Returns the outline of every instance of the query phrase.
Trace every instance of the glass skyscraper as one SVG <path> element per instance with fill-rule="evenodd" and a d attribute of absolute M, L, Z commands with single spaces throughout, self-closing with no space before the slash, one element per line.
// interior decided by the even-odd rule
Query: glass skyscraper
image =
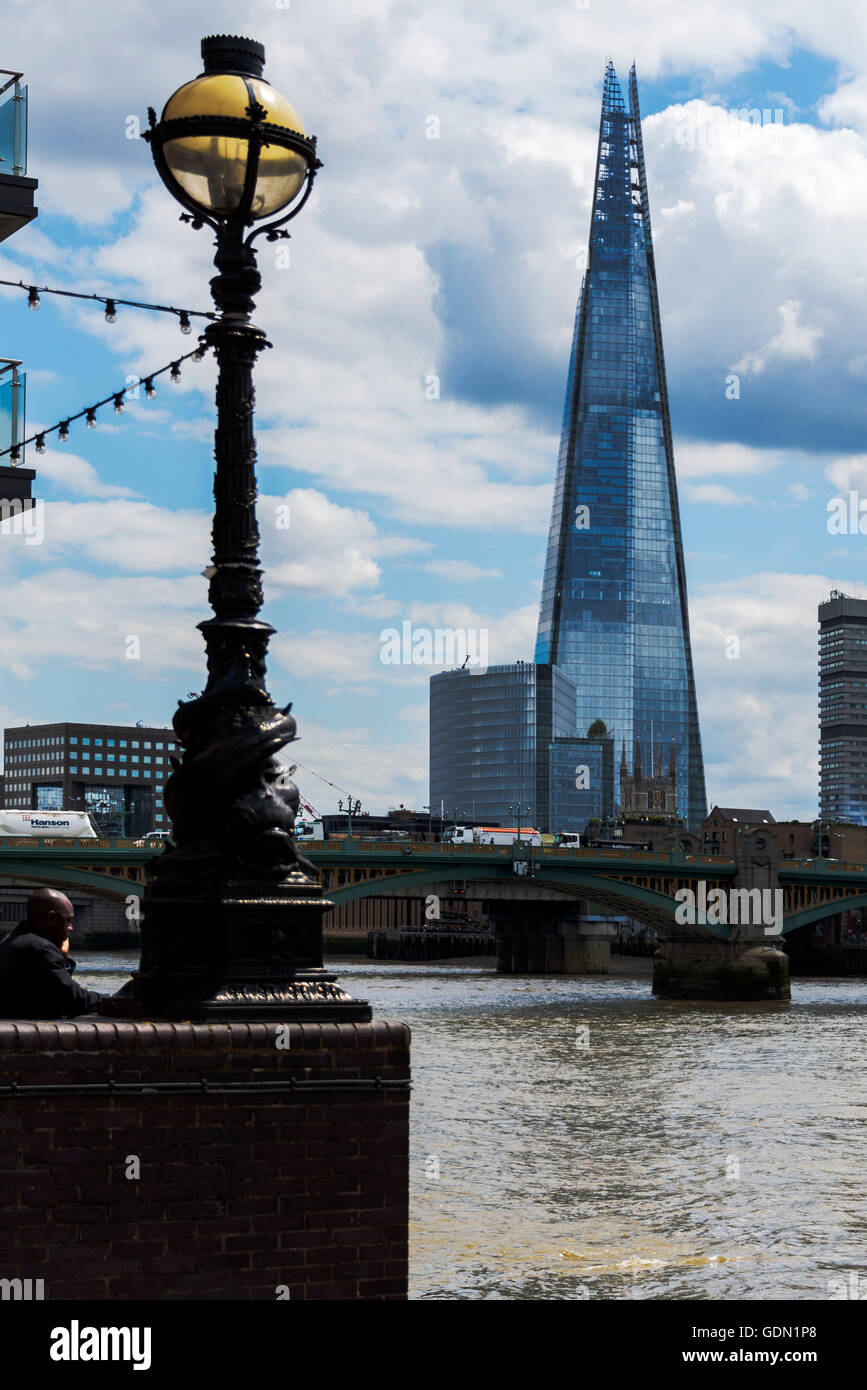
<path fill-rule="evenodd" d="M 604 720 L 618 745 L 655 747 L 658 740 L 677 747 L 677 808 L 692 828 L 702 823 L 707 807 L 688 622 L 686 585 L 635 68 L 630 72 L 628 108 L 611 62 L 605 76 L 588 261 L 576 313 L 535 660 L 556 665 L 570 676 L 577 686 L 576 731 L 584 732 L 597 717 Z"/>
<path fill-rule="evenodd" d="M 441 672 L 430 679 L 430 808 L 437 814 L 442 804 L 445 816 L 473 824 L 509 824 L 509 805 L 526 807 L 523 822 L 543 831 L 548 829 L 550 794 L 548 752 L 553 740 L 574 734 L 575 686 L 562 671 L 540 664 L 520 662 L 490 667 L 482 673 L 467 668 Z M 557 828 L 581 829 L 571 824 Z"/>
<path fill-rule="evenodd" d="M 867 825 L 867 601 L 834 590 L 828 600 L 819 605 L 820 785 L 820 815 L 822 819 L 850 821 Z M 839 851 L 830 849 L 832 858 Z"/>

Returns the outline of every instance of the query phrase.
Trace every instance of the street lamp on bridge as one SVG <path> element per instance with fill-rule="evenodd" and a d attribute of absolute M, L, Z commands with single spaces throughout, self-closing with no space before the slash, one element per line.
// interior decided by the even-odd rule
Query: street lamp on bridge
<path fill-rule="evenodd" d="M 292 831 L 300 797 L 275 755 L 297 735 L 290 704 L 276 707 L 265 686 L 265 656 L 273 628 L 258 617 L 263 600 L 256 514 L 253 366 L 259 353 L 271 344 L 250 319 L 261 283 L 254 244 L 260 235 L 276 241 L 309 197 L 320 162 L 295 110 L 263 77 L 264 47 L 244 37 L 219 36 L 202 39 L 203 73 L 170 96 L 159 121 L 151 108 L 147 139 L 163 183 L 185 209 L 182 220 L 215 233 L 217 274 L 210 282 L 217 313 L 199 342 L 214 351 L 218 366 L 212 562 L 209 593 L 213 616 L 199 624 L 206 644 L 208 677 L 204 692 L 179 705 L 172 723 L 183 750 L 165 787 L 165 803 L 173 824 L 173 844 L 151 864 L 143 904 L 141 969 L 132 983 L 131 996 L 141 1008 L 158 1015 L 191 1019 L 368 1020 L 370 1007 L 349 997 L 322 966 L 322 917 L 327 908 L 315 868 L 299 854 Z"/>
<path fill-rule="evenodd" d="M 338 803 L 338 808 L 340 812 L 347 815 L 348 825 L 348 838 L 352 839 L 352 814 L 358 814 L 361 810 L 361 803 L 359 799 L 354 800 L 350 797 L 347 797 L 346 806 L 344 806 L 342 798 Z"/>
<path fill-rule="evenodd" d="M 521 841 L 521 825 L 522 817 L 530 815 L 532 809 L 530 805 L 523 806 L 520 802 L 515 805 L 509 805 L 509 814 L 516 816 L 517 832 L 517 839 L 520 846 Z"/>

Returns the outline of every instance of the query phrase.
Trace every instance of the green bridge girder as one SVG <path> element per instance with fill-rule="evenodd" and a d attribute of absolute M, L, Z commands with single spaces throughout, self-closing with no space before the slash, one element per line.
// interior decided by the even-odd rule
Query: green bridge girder
<path fill-rule="evenodd" d="M 703 880 L 734 880 L 738 869 L 735 858 L 674 853 L 535 849 L 512 847 L 382 843 L 356 839 L 303 845 L 302 852 L 319 870 L 380 872 L 353 882 L 328 888 L 328 898 L 337 905 L 375 896 L 426 896 L 433 886 L 455 881 L 514 888 L 514 897 L 531 898 L 534 883 L 564 899 L 591 900 L 618 912 L 673 927 L 676 904 L 669 894 L 632 880 L 675 880 L 686 885 Z M 143 896 L 144 884 L 117 871 L 140 870 L 163 850 L 162 841 L 98 840 L 31 840 L 0 838 L 0 879 L 73 888 L 116 900 Z M 781 862 L 779 869 L 779 887 L 832 889 L 864 888 L 861 892 L 808 905 L 784 917 L 784 934 L 845 909 L 867 908 L 867 866 L 841 864 L 823 859 Z M 530 859 L 533 877 L 517 877 L 513 869 L 514 859 Z M 705 929 L 726 939 L 731 927 L 711 924 Z"/>

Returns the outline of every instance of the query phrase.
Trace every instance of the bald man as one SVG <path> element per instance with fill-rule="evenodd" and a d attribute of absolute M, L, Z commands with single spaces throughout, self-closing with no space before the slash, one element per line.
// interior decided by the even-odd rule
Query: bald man
<path fill-rule="evenodd" d="M 32 893 L 27 902 L 27 919 L 18 925 L 0 945 L 0 1018 L 42 1020 L 71 1018 L 97 1010 L 100 994 L 80 987 L 71 977 L 76 963 L 67 956 L 74 910 L 70 900 L 56 889 L 41 888 Z"/>

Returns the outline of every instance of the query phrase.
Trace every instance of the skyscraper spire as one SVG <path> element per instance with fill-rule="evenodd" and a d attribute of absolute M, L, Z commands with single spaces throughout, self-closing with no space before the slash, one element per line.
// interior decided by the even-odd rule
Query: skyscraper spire
<path fill-rule="evenodd" d="M 689 631 L 685 574 L 635 67 L 630 70 L 628 108 L 611 60 L 605 70 L 588 262 L 576 312 L 535 659 L 559 665 L 578 684 L 577 727 L 583 727 L 598 714 L 628 741 L 645 739 L 654 754 L 653 724 L 673 730 L 683 813 L 696 829 L 707 810 Z"/>

